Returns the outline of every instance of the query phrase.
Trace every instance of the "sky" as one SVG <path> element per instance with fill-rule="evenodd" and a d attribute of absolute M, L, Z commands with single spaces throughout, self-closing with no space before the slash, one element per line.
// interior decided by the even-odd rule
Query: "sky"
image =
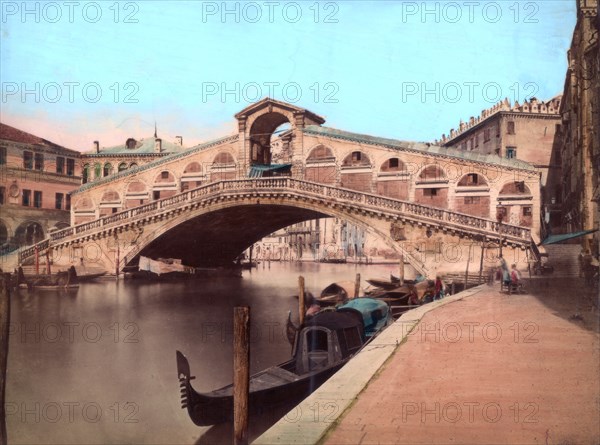
<path fill-rule="evenodd" d="M 305 108 L 327 119 L 324 125 L 349 131 L 404 140 L 432 141 L 502 99 L 521 102 L 533 96 L 545 101 L 562 92 L 567 65 L 567 54 L 576 20 L 575 0 L 418 2 L 406 1 L 308 1 L 220 2 L 103 1 L 41 2 L 1 1 L 1 121 L 80 152 L 91 150 L 94 139 L 106 147 L 124 143 L 127 138 L 151 137 L 156 122 L 159 137 L 170 141 L 180 134 L 186 147 L 237 132 L 234 115 L 251 103 L 268 96 Z"/>

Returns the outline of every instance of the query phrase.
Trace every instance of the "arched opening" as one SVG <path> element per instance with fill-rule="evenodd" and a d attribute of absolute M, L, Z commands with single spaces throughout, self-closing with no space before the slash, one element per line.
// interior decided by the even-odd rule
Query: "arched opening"
<path fill-rule="evenodd" d="M 489 218 L 490 216 L 490 204 L 489 185 L 487 180 L 483 175 L 476 173 L 468 173 L 459 180 L 455 191 L 454 208 L 455 211 L 475 216 Z"/>
<path fill-rule="evenodd" d="M 44 231 L 40 223 L 33 221 L 28 221 L 19 225 L 15 233 L 15 239 L 16 243 L 20 246 L 27 246 L 32 245 L 44 239 Z"/>
<path fill-rule="evenodd" d="M 276 112 L 273 112 L 263 115 L 256 119 L 252 125 L 250 131 L 250 155 L 249 157 L 251 165 L 272 165 L 274 151 L 279 151 L 280 160 L 284 155 L 284 146 L 285 138 L 289 137 L 287 150 L 290 151 L 291 131 L 291 126 L 286 116 Z M 274 147 L 271 145 L 275 143 Z"/>
<path fill-rule="evenodd" d="M 423 169 L 419 175 L 415 185 L 415 202 L 440 208 L 448 208 L 448 180 L 445 171 L 438 165 L 428 165 Z"/>
<path fill-rule="evenodd" d="M 213 163 L 211 167 L 210 177 L 212 182 L 216 181 L 227 180 L 236 178 L 236 168 L 235 159 L 231 153 L 223 151 L 218 153 L 213 160 Z"/>
<path fill-rule="evenodd" d="M 96 219 L 95 208 L 94 204 L 91 199 L 87 197 L 83 197 L 78 200 L 73 208 L 74 224 L 78 224 L 90 221 Z"/>
<path fill-rule="evenodd" d="M 148 200 L 148 193 L 146 184 L 140 181 L 134 181 L 129 183 L 126 189 L 125 196 L 125 207 L 128 208 L 136 207 L 145 204 Z"/>
<path fill-rule="evenodd" d="M 524 181 L 512 181 L 504 184 L 499 194 L 497 212 L 503 215 L 503 222 L 509 224 L 527 227 L 531 227 L 533 223 L 533 197 L 529 188 Z"/>
<path fill-rule="evenodd" d="M 127 164 L 125 162 L 121 162 L 118 166 L 118 172 L 121 172 L 127 170 Z"/>
<path fill-rule="evenodd" d="M 159 173 L 155 178 L 152 191 L 152 199 L 156 200 L 172 196 L 177 193 L 177 186 L 175 176 L 170 172 L 165 170 Z"/>
<path fill-rule="evenodd" d="M 341 187 L 366 192 L 371 192 L 372 180 L 371 162 L 368 156 L 364 152 L 356 150 L 352 152 L 344 158 L 341 167 Z"/>
<path fill-rule="evenodd" d="M 0 219 L 0 246 L 4 246 L 4 244 L 8 243 L 8 229 L 4 222 Z"/>
<path fill-rule="evenodd" d="M 94 166 L 94 179 L 97 179 L 101 177 L 102 175 L 102 164 L 98 163 L 95 163 Z"/>
<path fill-rule="evenodd" d="M 103 171 L 103 177 L 106 177 L 112 174 L 112 172 L 113 168 L 111 164 L 107 162 L 107 163 L 104 164 Z"/>
<path fill-rule="evenodd" d="M 410 175 L 407 170 L 406 164 L 397 157 L 393 157 L 388 159 L 381 164 L 377 177 L 377 193 L 381 195 L 404 200 L 408 200 L 409 182 Z"/>
<path fill-rule="evenodd" d="M 120 197 L 119 193 L 113 190 L 108 190 L 103 193 L 100 203 L 100 217 L 108 216 L 113 213 L 117 213 L 122 206 Z"/>
<path fill-rule="evenodd" d="M 325 184 L 335 184 L 336 180 L 336 159 L 331 148 L 324 145 L 316 145 L 310 152 L 306 160 L 305 177 L 306 180 Z"/>
<path fill-rule="evenodd" d="M 85 184 L 89 181 L 90 167 L 90 165 L 89 164 L 85 164 L 82 169 L 82 183 Z"/>
<path fill-rule="evenodd" d="M 138 164 L 134 162 L 132 162 L 129 167 L 131 169 L 138 167 Z"/>
<path fill-rule="evenodd" d="M 192 162 L 186 166 L 183 173 L 181 177 L 181 192 L 191 189 L 195 188 L 200 187 L 204 178 L 202 174 L 202 166 L 197 162 Z"/>

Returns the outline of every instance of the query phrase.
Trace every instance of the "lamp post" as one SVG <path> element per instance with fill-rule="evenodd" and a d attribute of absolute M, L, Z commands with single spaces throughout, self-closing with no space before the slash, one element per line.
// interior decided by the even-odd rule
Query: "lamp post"
<path fill-rule="evenodd" d="M 499 254 L 501 258 L 502 256 L 502 246 L 503 242 L 502 233 L 502 224 L 504 217 L 504 208 L 501 204 L 496 207 L 497 212 L 496 213 L 496 218 L 498 222 L 498 229 L 500 241 L 499 244 Z"/>

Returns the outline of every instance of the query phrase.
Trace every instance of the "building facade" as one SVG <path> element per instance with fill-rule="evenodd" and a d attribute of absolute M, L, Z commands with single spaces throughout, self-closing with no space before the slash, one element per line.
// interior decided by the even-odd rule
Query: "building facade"
<path fill-rule="evenodd" d="M 577 0 L 577 21 L 568 55 L 568 64 L 560 113 L 562 121 L 558 136 L 559 146 L 557 154 L 563 161 L 562 175 L 559 179 L 563 185 L 562 192 L 563 211 L 561 217 L 562 229 L 566 233 L 600 228 L 598 202 L 600 198 L 599 186 L 600 170 L 600 79 L 598 31 L 600 27 L 597 0 Z M 600 236 L 597 232 L 582 239 L 582 247 L 597 254 Z"/>
<path fill-rule="evenodd" d="M 528 205 L 518 199 L 498 199 L 498 216 L 504 215 L 509 221 L 526 220 L 541 217 L 541 236 L 543 237 L 560 226 L 560 210 L 562 191 L 560 178 L 561 157 L 556 155 L 557 140 L 555 136 L 560 126 L 561 118 L 559 112 L 561 101 L 561 95 L 546 102 L 533 98 L 520 105 L 517 101 L 513 106 L 507 99 L 484 111 L 477 117 L 471 117 L 467 123 L 461 121 L 457 130 L 451 129 L 449 136 L 443 135 L 440 141 L 436 141 L 444 146 L 509 159 L 518 159 L 532 164 L 540 174 L 540 190 L 542 202 L 541 215 L 532 214 Z M 490 203 L 479 201 L 483 211 Z M 509 192 L 518 194 L 518 188 Z"/>
<path fill-rule="evenodd" d="M 80 153 L 66 148 L 34 135 L 0 123 L 0 172 L 2 177 L 0 183 L 0 243 L 3 253 L 22 246 L 30 245 L 46 237 L 50 231 L 68 226 L 70 221 L 71 193 L 81 185 L 81 172 L 79 162 Z"/>

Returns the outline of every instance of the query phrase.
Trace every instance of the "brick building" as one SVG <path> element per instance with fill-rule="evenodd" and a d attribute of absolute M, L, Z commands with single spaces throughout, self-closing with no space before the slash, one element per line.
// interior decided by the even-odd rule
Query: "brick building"
<path fill-rule="evenodd" d="M 568 66 L 560 112 L 562 123 L 557 139 L 559 147 L 556 154 L 563 162 L 562 176 L 557 179 L 563 183 L 562 195 L 563 209 L 561 222 L 563 232 L 573 232 L 600 228 L 598 202 L 600 198 L 599 183 L 600 169 L 600 80 L 598 30 L 600 26 L 597 0 L 577 0 L 577 21 L 568 55 Z M 582 246 L 597 253 L 600 236 L 597 232 L 582 239 Z"/>
<path fill-rule="evenodd" d="M 557 141 L 555 135 L 561 121 L 559 111 L 562 96 L 557 96 L 545 102 L 534 97 L 520 105 L 517 101 L 513 106 L 507 99 L 481 112 L 480 116 L 470 118 L 468 122 L 460 122 L 458 130 L 451 129 L 449 136 L 443 135 L 439 143 L 443 146 L 490 155 L 495 155 L 501 158 L 522 160 L 531 164 L 539 171 L 542 203 L 541 211 L 542 237 L 560 225 L 560 203 L 562 191 L 560 179 L 561 159 L 556 154 Z M 503 199 L 498 198 L 497 211 L 509 219 L 517 220 L 536 218 L 540 216 L 531 214 L 531 208 L 518 195 L 522 193 L 522 187 L 517 181 L 509 186 L 510 190 L 506 190 L 507 197 Z M 467 178 L 471 183 L 462 186 L 476 185 L 476 178 Z M 464 196 L 465 205 L 476 196 Z M 489 202 L 481 202 L 482 211 L 489 207 Z M 455 208 L 460 208 L 461 204 L 457 203 Z"/>
<path fill-rule="evenodd" d="M 94 141 L 92 151 L 81 153 L 82 184 L 94 181 L 126 171 L 168 155 L 184 151 L 183 140 L 182 136 L 176 136 L 175 141 L 171 142 L 157 137 L 156 130 L 153 136 L 137 140 L 131 136 L 124 143 L 114 146 L 100 148 L 100 141 Z"/>
<path fill-rule="evenodd" d="M 29 245 L 44 238 L 53 229 L 69 226 L 70 216 L 70 193 L 79 187 L 81 182 L 79 161 L 80 153 L 66 148 L 34 135 L 0 123 L 0 244 L 3 251 L 9 251 L 20 246 Z"/>

